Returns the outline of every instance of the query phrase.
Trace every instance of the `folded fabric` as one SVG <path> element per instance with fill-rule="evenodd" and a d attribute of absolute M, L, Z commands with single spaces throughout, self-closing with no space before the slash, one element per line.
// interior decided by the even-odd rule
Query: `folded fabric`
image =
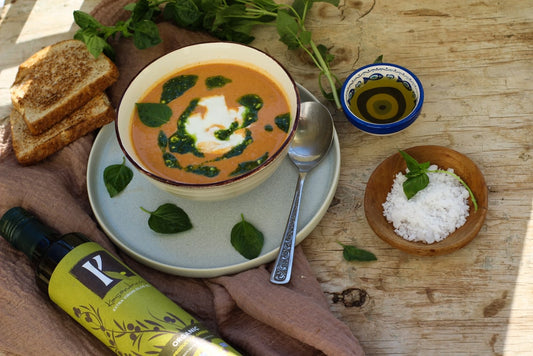
<path fill-rule="evenodd" d="M 83 137 L 37 165 L 24 167 L 18 164 L 13 153 L 8 122 L 4 120 L 0 126 L 0 215 L 13 206 L 22 206 L 32 211 L 46 223 L 63 233 L 75 231 L 86 234 L 125 261 L 130 267 L 238 349 L 245 355 L 364 355 L 363 350 L 349 328 L 330 312 L 328 304 L 301 248 L 297 246 L 292 280 L 286 287 L 269 283 L 269 266 L 262 266 L 233 275 L 207 279 L 186 278 L 162 273 L 141 264 L 119 251 L 99 228 L 94 217 L 88 200 L 86 182 L 87 161 L 95 134 Z M 38 290 L 34 280 L 34 272 L 26 256 L 15 250 L 4 240 L 0 239 L 0 322 L 4 330 L 0 335 L 0 353 L 31 355 L 103 355 L 112 353 L 105 346 L 52 303 Z M 206 34 L 182 30 L 168 23 L 160 23 L 159 28 L 163 42 L 158 46 L 145 50 L 137 50 L 129 40 L 113 43 L 117 53 L 116 62 L 120 72 L 120 79 L 108 92 L 115 107 L 131 79 L 150 61 L 170 51 L 189 44 L 215 40 Z M 112 24 L 127 15 L 122 7 L 130 1 L 105 0 L 94 10 L 93 15 L 104 24 Z"/>

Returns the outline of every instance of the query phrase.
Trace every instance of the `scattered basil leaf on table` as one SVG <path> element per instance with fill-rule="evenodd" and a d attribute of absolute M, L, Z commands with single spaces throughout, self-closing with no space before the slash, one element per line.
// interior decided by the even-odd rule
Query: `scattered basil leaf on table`
<path fill-rule="evenodd" d="M 450 175 L 459 181 L 468 191 L 474 207 L 475 211 L 477 211 L 478 207 L 476 199 L 473 193 L 469 187 L 459 176 L 452 172 L 443 169 L 429 170 L 430 162 L 419 163 L 417 160 L 405 152 L 400 150 L 399 152 L 404 159 L 409 170 L 405 175 L 407 179 L 403 184 L 403 190 L 407 198 L 410 199 L 420 191 L 427 187 L 429 180 L 427 173 L 442 173 Z"/>
<path fill-rule="evenodd" d="M 250 223 L 245 220 L 243 214 L 241 214 L 241 221 L 232 227 L 231 236 L 231 244 L 242 256 L 250 260 L 258 257 L 263 247 L 264 241 L 264 235 Z"/>
<path fill-rule="evenodd" d="M 339 242 L 337 243 L 343 247 L 343 256 L 346 261 L 373 261 L 377 260 L 377 258 L 374 254 L 370 252 L 356 247 L 351 245 L 346 245 Z"/>
<path fill-rule="evenodd" d="M 186 231 L 192 228 L 192 224 L 189 217 L 183 209 L 171 203 L 167 203 L 160 206 L 155 211 L 149 211 L 141 207 L 141 210 L 149 214 L 148 225 L 153 231 L 164 234 L 171 234 Z"/>
<path fill-rule="evenodd" d="M 104 169 L 103 176 L 105 186 L 111 198 L 117 195 L 124 190 L 133 178 L 133 172 L 130 168 L 126 166 L 125 161 L 124 156 L 121 164 L 116 164 L 108 166 Z"/>

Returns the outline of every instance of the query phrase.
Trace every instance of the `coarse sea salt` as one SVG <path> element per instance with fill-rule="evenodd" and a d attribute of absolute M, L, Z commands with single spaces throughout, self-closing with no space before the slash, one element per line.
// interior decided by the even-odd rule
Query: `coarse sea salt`
<path fill-rule="evenodd" d="M 429 244 L 443 240 L 450 234 L 465 223 L 469 213 L 469 207 L 468 202 L 469 194 L 465 187 L 456 179 L 447 173 L 428 173 L 429 183 L 427 187 L 420 191 L 408 200 L 403 191 L 403 182 L 407 180 L 406 176 L 400 172 L 396 176 L 391 190 L 388 194 L 386 201 L 383 205 L 383 214 L 389 222 L 393 224 L 396 234 L 409 241 L 421 241 Z M 435 170 L 439 168 L 433 164 L 428 170 Z M 452 174 L 454 169 L 448 169 Z"/>

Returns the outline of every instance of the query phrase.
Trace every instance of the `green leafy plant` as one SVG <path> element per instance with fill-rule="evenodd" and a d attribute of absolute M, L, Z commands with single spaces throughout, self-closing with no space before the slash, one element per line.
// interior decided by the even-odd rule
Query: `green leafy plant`
<path fill-rule="evenodd" d="M 341 83 L 331 70 L 330 65 L 335 57 L 325 45 L 315 43 L 310 32 L 305 25 L 306 19 L 313 4 L 317 2 L 325 2 L 337 7 L 340 0 L 296 0 L 291 4 L 279 4 L 272 0 L 151 0 L 140 0 L 127 6 L 126 10 L 131 11 L 131 17 L 124 21 L 118 21 L 114 26 L 106 26 L 100 23 L 90 15 L 81 11 L 74 11 L 74 20 L 80 28 L 73 37 L 86 43 L 91 53 L 96 57 L 102 52 L 114 59 L 114 51 L 107 41 L 111 37 L 120 36 L 133 39 L 135 46 L 140 49 L 148 48 L 162 42 L 155 22 L 160 15 L 178 26 L 194 30 L 203 30 L 220 39 L 248 44 L 255 39 L 251 34 L 253 28 L 258 25 L 275 25 L 280 41 L 287 45 L 289 50 L 301 49 L 306 52 L 319 71 L 318 81 L 321 91 L 326 98 L 334 102 L 337 108 L 341 107 L 338 91 Z M 329 90 L 324 88 L 323 82 L 327 83 Z"/>
<path fill-rule="evenodd" d="M 149 211 L 141 207 L 141 210 L 149 214 L 148 225 L 153 231 L 164 234 L 171 234 L 186 231 L 192 228 L 192 224 L 188 216 L 184 210 L 174 204 L 167 203 L 160 206 L 154 211 Z"/>
<path fill-rule="evenodd" d="M 117 195 L 124 190 L 133 178 L 133 172 L 130 168 L 126 166 L 125 161 L 124 156 L 121 164 L 116 164 L 108 166 L 104 169 L 103 176 L 105 186 L 111 198 Z"/>
<path fill-rule="evenodd" d="M 231 233 L 231 244 L 242 256 L 248 259 L 253 259 L 259 256 L 263 247 L 264 241 L 264 237 L 261 231 L 254 227 L 252 224 L 245 220 L 243 214 L 241 214 L 241 221 L 233 226 Z"/>
<path fill-rule="evenodd" d="M 356 247 L 352 245 L 347 245 L 337 242 L 337 243 L 343 247 L 343 256 L 346 261 L 374 261 L 378 259 L 374 254 L 370 252 Z"/>
<path fill-rule="evenodd" d="M 459 176 L 452 172 L 440 169 L 433 170 L 429 170 L 430 162 L 419 163 L 417 160 L 405 152 L 401 150 L 399 152 L 404 159 L 409 170 L 405 175 L 407 179 L 403 184 L 403 190 L 407 198 L 410 199 L 420 191 L 427 187 L 429 180 L 427 173 L 442 173 L 450 175 L 459 181 L 468 191 L 474 207 L 475 211 L 477 211 L 478 207 L 476 199 L 473 193 L 469 187 Z"/>

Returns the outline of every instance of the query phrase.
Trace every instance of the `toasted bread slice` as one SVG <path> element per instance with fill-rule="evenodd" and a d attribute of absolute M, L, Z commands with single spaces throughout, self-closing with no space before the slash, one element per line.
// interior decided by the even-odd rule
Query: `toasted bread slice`
<path fill-rule="evenodd" d="M 115 116 L 115 112 L 106 94 L 101 93 L 80 108 L 40 135 L 32 135 L 26 125 L 21 115 L 18 111 L 13 109 L 11 113 L 10 120 L 12 136 L 13 148 L 18 161 L 23 165 L 28 165 L 36 163 L 40 161 L 81 137 L 94 130 L 114 120 Z"/>
<path fill-rule="evenodd" d="M 31 134 L 37 135 L 43 132 L 77 109 L 85 104 L 98 93 L 103 91 L 118 79 L 118 70 L 114 63 L 103 54 L 96 59 L 91 55 L 84 43 L 78 40 L 65 40 L 46 47 L 36 53 L 20 65 L 14 82 L 11 88 L 11 97 L 14 108 L 21 114 L 25 121 Z"/>

